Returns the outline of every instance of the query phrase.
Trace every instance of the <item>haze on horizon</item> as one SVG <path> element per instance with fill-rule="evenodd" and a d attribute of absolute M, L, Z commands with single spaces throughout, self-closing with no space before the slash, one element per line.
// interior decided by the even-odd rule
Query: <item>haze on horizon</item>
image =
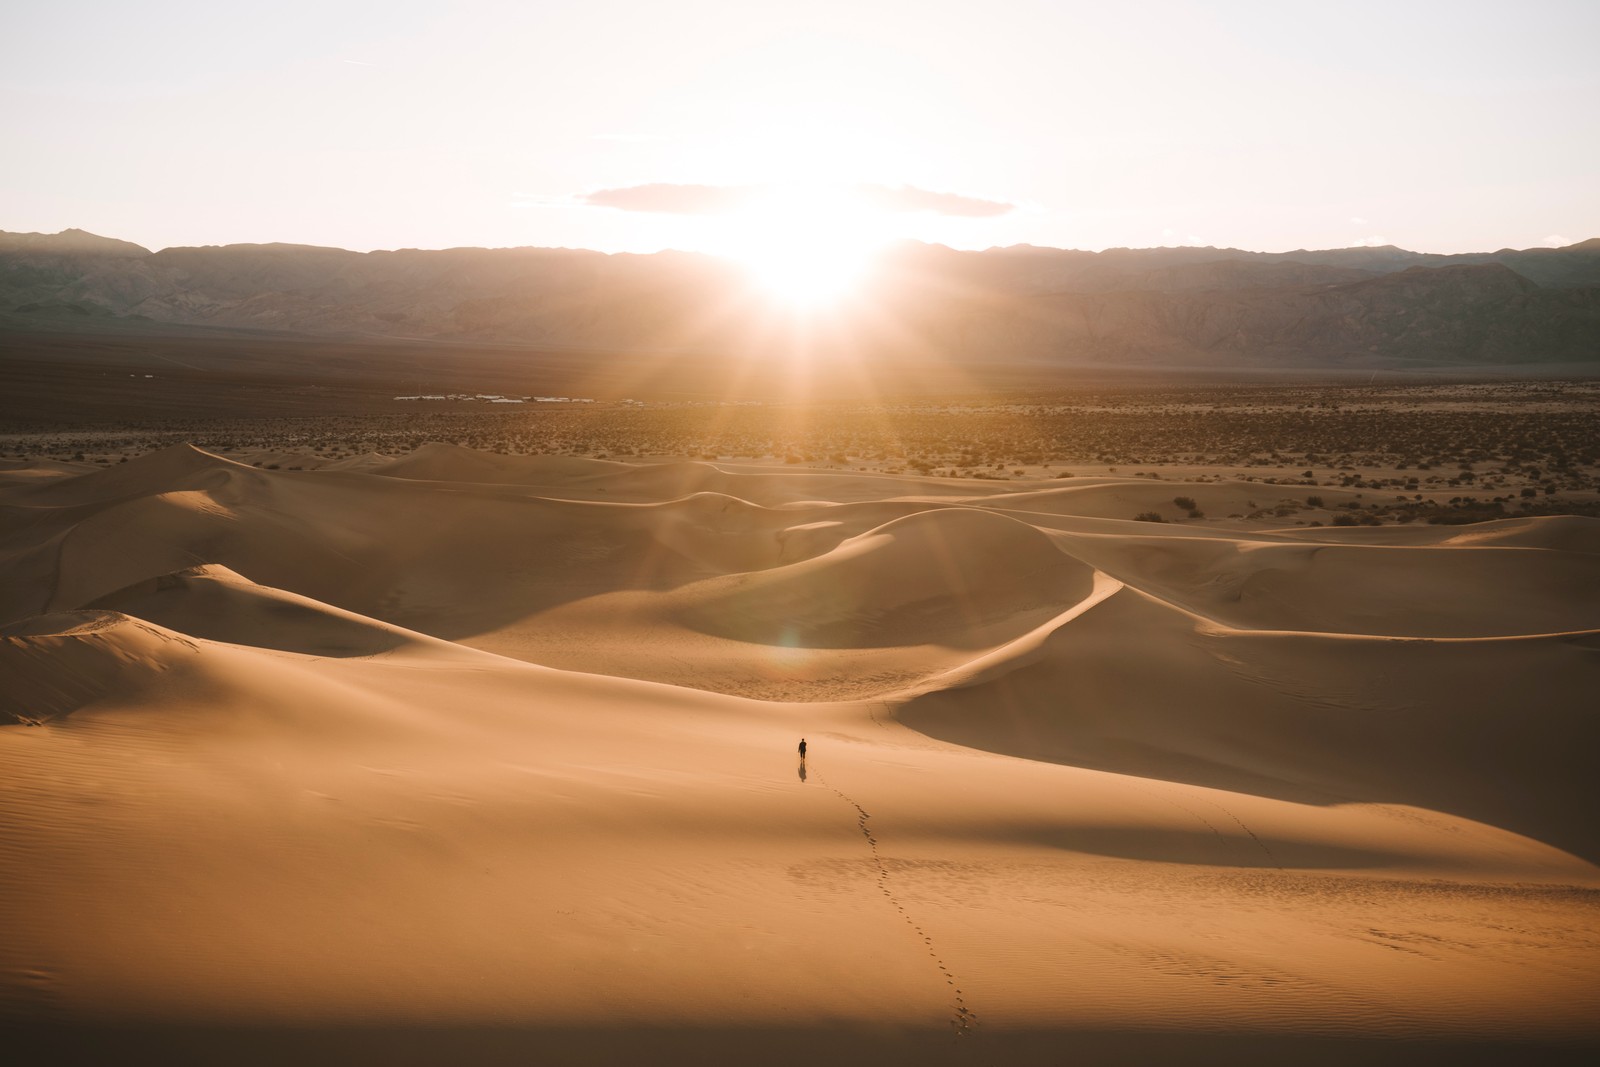
<path fill-rule="evenodd" d="M 279 241 L 354 248 L 542 245 L 645 252 L 673 248 L 742 254 L 756 248 L 855 249 L 901 237 L 971 248 L 1022 243 L 1078 248 L 1205 244 L 1269 251 L 1391 243 L 1429 253 L 1565 244 L 1600 234 L 1600 139 L 1592 135 L 1600 72 L 1588 52 L 1600 35 L 1600 6 L 1583 2 L 1354 4 L 1295 9 L 1269 3 L 1160 3 L 1133 14 L 1080 3 L 762 3 L 692 0 L 668 8 L 627 0 L 571 5 L 475 1 L 440 10 L 421 3 L 283 3 L 271 17 L 195 1 L 139 5 L 81 1 L 10 7 L 0 19 L 0 135 L 8 149 L 0 230 L 53 232 L 73 226 L 153 247 Z"/>

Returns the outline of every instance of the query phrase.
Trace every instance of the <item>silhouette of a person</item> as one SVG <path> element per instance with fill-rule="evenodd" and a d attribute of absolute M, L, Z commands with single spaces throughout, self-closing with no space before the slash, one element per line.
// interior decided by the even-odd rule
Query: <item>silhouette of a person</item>
<path fill-rule="evenodd" d="M 802 738 L 799 743 L 798 748 L 799 757 L 803 760 L 805 758 L 807 750 L 807 744 L 804 738 Z"/>

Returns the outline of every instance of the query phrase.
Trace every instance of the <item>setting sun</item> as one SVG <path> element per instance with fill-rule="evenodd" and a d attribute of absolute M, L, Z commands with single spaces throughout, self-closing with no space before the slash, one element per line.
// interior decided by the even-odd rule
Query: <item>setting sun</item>
<path fill-rule="evenodd" d="M 778 302 L 796 311 L 818 312 L 850 297 L 866 277 L 874 255 L 886 239 L 882 215 L 852 193 L 821 188 L 783 187 L 756 196 L 722 220 L 723 231 L 716 243 L 718 251 L 743 263 L 756 285 Z"/>

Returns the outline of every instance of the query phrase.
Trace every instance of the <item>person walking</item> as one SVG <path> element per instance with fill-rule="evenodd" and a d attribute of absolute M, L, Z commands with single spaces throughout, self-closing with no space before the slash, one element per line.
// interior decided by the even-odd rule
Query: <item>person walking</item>
<path fill-rule="evenodd" d="M 803 738 L 799 741 L 798 750 L 799 756 L 803 761 L 806 756 L 807 748 L 807 741 Z"/>

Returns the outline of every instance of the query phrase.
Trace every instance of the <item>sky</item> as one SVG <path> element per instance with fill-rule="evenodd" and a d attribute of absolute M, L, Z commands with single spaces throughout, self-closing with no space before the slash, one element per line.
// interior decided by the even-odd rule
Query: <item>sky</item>
<path fill-rule="evenodd" d="M 52 232 L 73 226 L 152 247 L 278 241 L 353 248 L 554 246 L 640 252 L 672 248 L 737 253 L 753 244 L 876 242 L 906 237 L 964 248 L 1027 244 L 1086 249 L 1192 244 L 1274 251 L 1389 243 L 1433 253 L 1564 244 L 1600 235 L 1600 6 L 1596 0 L 1265 3 L 796 0 L 592 0 L 561 2 L 279 0 L 275 5 L 120 0 L 0 1 L 0 230 Z"/>

